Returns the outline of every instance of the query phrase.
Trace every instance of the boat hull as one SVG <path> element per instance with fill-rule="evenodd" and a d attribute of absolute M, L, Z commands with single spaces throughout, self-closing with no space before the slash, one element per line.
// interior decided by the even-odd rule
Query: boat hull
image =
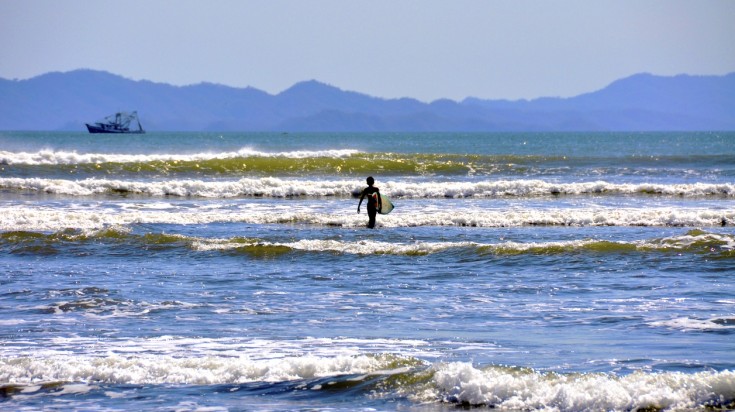
<path fill-rule="evenodd" d="M 145 132 L 142 130 L 136 130 L 113 128 L 102 127 L 95 125 L 85 124 L 89 132 L 95 134 L 142 134 Z"/>

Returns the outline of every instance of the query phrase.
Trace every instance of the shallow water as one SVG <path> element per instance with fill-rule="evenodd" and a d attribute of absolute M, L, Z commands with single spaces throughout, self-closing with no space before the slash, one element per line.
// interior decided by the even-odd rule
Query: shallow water
<path fill-rule="evenodd" d="M 735 408 L 735 288 L 735 133 L 538 134 L 223 134 L 166 133 L 127 137 L 61 133 L 2 132 L 0 142 L 0 409 L 190 410 L 452 410 L 457 404 L 506 409 L 597 410 Z M 397 207 L 390 215 L 378 215 L 378 229 L 364 229 L 368 216 L 356 213 L 357 197 L 368 174 Z"/>

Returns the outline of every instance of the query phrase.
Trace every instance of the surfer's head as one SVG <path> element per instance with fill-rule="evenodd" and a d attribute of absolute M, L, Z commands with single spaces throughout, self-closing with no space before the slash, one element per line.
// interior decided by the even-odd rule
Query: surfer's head
<path fill-rule="evenodd" d="M 367 184 L 371 186 L 374 184 L 374 178 L 372 176 L 368 176 L 370 177 L 367 177 Z"/>

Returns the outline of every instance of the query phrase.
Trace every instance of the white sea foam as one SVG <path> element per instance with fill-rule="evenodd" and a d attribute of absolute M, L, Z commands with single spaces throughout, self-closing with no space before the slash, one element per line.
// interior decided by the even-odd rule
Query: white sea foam
<path fill-rule="evenodd" d="M 211 198 L 226 198 L 252 196 L 277 198 L 303 196 L 308 197 L 340 196 L 344 197 L 358 194 L 362 186 L 354 180 L 302 180 L 267 177 L 263 178 L 244 178 L 236 180 L 219 180 L 175 179 L 160 181 L 145 181 L 90 178 L 81 180 L 36 178 L 0 178 L 0 188 L 15 190 L 30 190 L 63 195 L 84 196 L 120 192 L 152 196 L 187 196 Z M 386 182 L 380 186 L 383 193 L 396 198 L 483 198 L 506 197 L 530 197 L 564 195 L 599 195 L 603 194 L 624 195 L 657 195 L 687 197 L 718 196 L 723 197 L 735 197 L 735 184 L 728 183 L 716 184 L 697 183 L 687 184 L 625 184 L 605 182 L 553 183 L 537 180 L 510 180 L 470 182 Z"/>
<path fill-rule="evenodd" d="M 255 240 L 249 243 L 237 242 L 227 239 L 197 239 L 192 241 L 192 246 L 197 250 L 224 250 L 241 248 L 245 246 L 268 246 L 283 247 L 296 250 L 319 252 L 334 252 L 359 255 L 390 254 L 403 255 L 420 255 L 431 254 L 453 249 L 483 249 L 500 252 L 521 252 L 536 249 L 562 248 L 575 249 L 596 243 L 596 240 L 583 240 L 548 242 L 535 242 L 523 243 L 507 241 L 495 243 L 461 242 L 424 242 L 402 243 L 365 240 L 350 242 L 331 240 L 301 240 L 294 242 L 263 242 Z M 632 244 L 627 242 L 620 242 L 620 244 Z"/>
<path fill-rule="evenodd" d="M 657 240 L 652 242 L 648 241 L 637 243 L 641 247 L 649 247 L 659 249 L 680 249 L 689 247 L 698 244 L 706 244 L 712 247 L 716 247 L 721 250 L 731 251 L 735 250 L 735 237 L 731 235 L 695 231 L 684 235 L 665 238 Z"/>
<path fill-rule="evenodd" d="M 0 319 L 0 326 L 14 326 L 21 325 L 25 323 L 27 323 L 27 321 L 22 319 L 15 318 L 13 319 Z"/>
<path fill-rule="evenodd" d="M 735 317 L 728 317 L 704 319 L 697 319 L 685 317 L 652 322 L 649 325 L 656 327 L 662 327 L 684 331 L 731 331 L 735 330 Z"/>
<path fill-rule="evenodd" d="M 2 356 L 16 358 L 28 355 L 27 350 L 28 345 L 37 346 L 33 354 L 40 358 L 53 358 L 70 355 L 70 348 L 82 349 L 81 357 L 98 358 L 113 354 L 119 356 L 161 356 L 205 358 L 210 357 L 245 357 L 254 361 L 260 361 L 301 357 L 306 355 L 325 358 L 337 356 L 348 357 L 362 355 L 386 353 L 399 354 L 404 357 L 434 358 L 440 355 L 432 351 L 430 344 L 424 340 L 381 338 L 368 339 L 350 338 L 308 338 L 293 340 L 282 340 L 225 338 L 183 337 L 162 335 L 154 338 L 138 338 L 107 340 L 74 336 L 50 338 L 42 342 L 18 341 L 4 341 Z"/>
<path fill-rule="evenodd" d="M 130 163 L 162 161 L 201 161 L 217 159 L 228 159 L 244 157 L 263 157 L 304 158 L 321 157 L 340 158 L 350 156 L 360 152 L 350 149 L 320 150 L 286 151 L 282 152 L 267 152 L 259 151 L 248 148 L 243 148 L 237 151 L 215 153 L 207 152 L 188 154 L 125 154 L 103 153 L 80 153 L 73 151 L 42 150 L 35 152 L 20 152 L 0 151 L 0 164 L 55 165 L 90 164 L 115 163 Z"/>
<path fill-rule="evenodd" d="M 688 373 L 672 372 L 637 372 L 624 376 L 602 373 L 587 374 L 543 373 L 526 369 L 493 366 L 480 368 L 469 363 L 440 363 L 433 366 L 419 360 L 388 354 L 368 354 L 321 356 L 308 353 L 300 355 L 266 359 L 254 359 L 246 355 L 235 356 L 211 354 L 207 356 L 134 353 L 108 353 L 101 356 L 75 355 L 66 353 L 48 356 L 40 354 L 0 358 L 0 381 L 32 388 L 46 382 L 67 382 L 73 385 L 125 384 L 140 385 L 182 384 L 208 385 L 298 381 L 340 376 L 361 375 L 358 380 L 370 375 L 403 375 L 407 379 L 397 379 L 395 388 L 385 387 L 419 403 L 446 402 L 489 406 L 503 410 L 543 410 L 556 411 L 657 409 L 682 410 L 727 404 L 735 400 L 735 372 L 729 371 Z M 324 386 L 301 384 L 303 389 L 321 390 Z"/>
<path fill-rule="evenodd" d="M 53 231 L 69 228 L 89 229 L 140 224 L 203 224 L 219 222 L 238 222 L 256 224 L 300 224 L 345 227 L 363 227 L 366 221 L 365 216 L 356 214 L 351 203 L 347 209 L 329 211 L 301 205 L 285 209 L 253 206 L 246 209 L 228 210 L 202 208 L 180 209 L 114 208 L 60 209 L 49 206 L 12 206 L 0 207 L 0 230 Z M 704 208 L 681 209 L 667 208 L 627 209 L 596 208 L 539 210 L 535 209 L 507 210 L 489 210 L 473 208 L 458 208 L 439 212 L 427 209 L 416 209 L 409 212 L 398 209 L 389 215 L 379 216 L 378 225 L 384 227 L 455 226 L 488 227 L 553 226 L 661 226 L 706 227 L 721 226 L 722 222 L 735 222 L 735 210 L 710 209 Z"/>
<path fill-rule="evenodd" d="M 421 198 L 443 198 L 502 197 L 506 196 L 515 197 L 559 195 L 604 194 L 651 194 L 668 195 L 688 197 L 693 196 L 735 196 L 735 184 L 707 184 L 703 183 L 681 184 L 661 184 L 645 183 L 641 184 L 621 183 L 613 183 L 602 181 L 571 183 L 557 183 L 534 179 L 515 179 L 513 180 L 483 181 L 479 182 L 405 183 L 387 182 L 384 186 L 387 192 L 396 197 Z"/>
<path fill-rule="evenodd" d="M 281 198 L 285 197 L 306 196 L 318 197 L 325 196 L 349 196 L 360 187 L 353 181 L 298 181 L 275 178 L 247 178 L 231 181 L 208 181 L 189 179 L 146 182 L 140 181 L 100 179 L 95 178 L 80 180 L 29 178 L 1 178 L 0 188 L 19 190 L 30 190 L 48 193 L 78 196 L 86 196 L 110 193 L 128 193 L 152 196 L 176 196 L 185 197 L 189 196 L 211 198 L 227 198 L 247 196 Z"/>
<path fill-rule="evenodd" d="M 334 252 L 342 254 L 366 255 L 383 254 L 406 255 L 426 255 L 457 249 L 494 253 L 514 253 L 518 252 L 580 250 L 587 248 L 594 250 L 635 249 L 643 251 L 657 250 L 662 251 L 688 251 L 714 253 L 731 253 L 735 248 L 735 235 L 711 233 L 700 230 L 692 230 L 685 234 L 661 238 L 620 241 L 603 240 L 591 238 L 562 241 L 530 242 L 517 242 L 505 240 L 485 243 L 466 241 L 457 242 L 445 241 L 437 242 L 421 241 L 401 242 L 364 239 L 352 241 L 329 239 L 303 239 L 290 242 L 277 242 L 254 238 L 209 238 L 173 234 L 167 235 L 167 239 L 175 239 L 182 244 L 199 251 L 250 249 L 255 248 L 283 248 L 296 251 L 319 252 Z M 75 238 L 104 237 L 111 233 L 117 233 L 135 236 L 130 225 L 140 223 L 201 224 L 222 221 L 248 221 L 239 214 L 217 211 L 189 212 L 185 213 L 152 211 L 125 212 L 107 211 L 103 213 L 93 210 L 56 212 L 52 210 L 41 210 L 37 211 L 0 208 L 0 230 L 15 231 L 58 231 L 70 228 L 79 229 L 79 234 L 67 233 L 64 238 L 71 240 Z M 252 209 L 248 214 L 249 222 L 270 223 L 281 223 L 296 220 L 302 222 L 319 223 L 318 214 L 300 216 L 278 213 L 253 218 Z M 340 223 L 351 226 L 364 226 L 364 218 L 350 217 Z M 334 217 L 320 222 L 334 225 L 339 219 Z M 397 217 L 396 224 L 400 224 L 402 219 Z"/>
<path fill-rule="evenodd" d="M 162 384 L 166 383 L 201 384 L 243 383 L 256 381 L 277 382 L 350 374 L 382 373 L 395 367 L 396 361 L 414 365 L 421 364 L 414 356 L 430 357 L 434 355 L 424 341 L 388 339 L 312 338 L 290 341 L 276 341 L 264 339 L 189 338 L 162 336 L 157 338 L 108 341 L 76 337 L 55 338 L 34 350 L 32 356 L 27 353 L 27 342 L 21 342 L 17 349 L 11 341 L 4 347 L 0 362 L 0 382 L 26 384 L 61 381 L 66 382 L 99 382 L 123 384 Z M 71 354 L 70 347 L 84 349 L 83 353 Z"/>
<path fill-rule="evenodd" d="M 403 255 L 420 255 L 431 254 L 453 249 L 482 249 L 495 252 L 522 252 L 536 250 L 579 250 L 602 242 L 595 239 L 587 239 L 563 241 L 533 242 L 523 242 L 503 241 L 496 243 L 458 242 L 429 242 L 419 241 L 408 243 L 386 242 L 369 240 L 347 241 L 312 239 L 289 242 L 268 242 L 255 240 L 245 243 L 228 239 L 212 239 L 199 238 L 191 240 L 193 248 L 197 250 L 222 250 L 235 249 L 247 246 L 270 246 L 283 247 L 295 250 L 319 252 L 334 252 L 359 255 L 390 254 Z M 716 251 L 729 251 L 735 249 L 735 237 L 730 235 L 723 235 L 707 233 L 696 235 L 675 236 L 659 239 L 635 241 L 606 241 L 605 244 L 616 244 L 622 247 L 631 246 L 638 249 L 652 250 L 686 250 L 695 242 L 709 243 L 713 241 L 717 242 Z"/>
<path fill-rule="evenodd" d="M 472 242 L 447 242 L 443 243 L 435 242 L 418 242 L 410 244 L 399 244 L 391 242 L 364 241 L 347 242 L 332 240 L 302 240 L 294 242 L 279 243 L 269 242 L 255 242 L 247 245 L 241 242 L 233 242 L 227 239 L 201 239 L 193 242 L 193 247 L 198 250 L 219 250 L 236 249 L 248 245 L 261 246 L 279 246 L 297 250 L 320 252 L 333 252 L 362 255 L 383 254 L 397 254 L 401 255 L 434 253 L 453 248 L 468 247 L 475 247 L 479 245 Z"/>
<path fill-rule="evenodd" d="M 130 356 L 111 355 L 106 357 L 61 356 L 50 358 L 22 357 L 8 359 L 0 357 L 0 381 L 21 384 L 61 381 L 73 382 L 78 381 L 123 384 L 213 384 L 254 382 L 258 381 L 275 382 L 315 378 L 346 374 L 360 374 L 380 371 L 385 368 L 385 363 L 372 356 L 339 356 L 327 358 L 306 355 L 298 357 L 264 360 L 253 360 L 248 357 L 219 357 L 211 356 L 202 358 L 140 355 Z"/>
<path fill-rule="evenodd" d="M 688 373 L 646 373 L 640 372 L 621 377 L 607 374 L 546 374 L 495 367 L 479 369 L 468 363 L 450 363 L 435 366 L 436 371 L 433 378 L 437 390 L 418 394 L 416 398 L 425 401 L 435 398 L 473 405 L 487 405 L 503 410 L 544 410 L 555 411 L 659 409 L 684 410 L 711 404 L 718 405 L 735 400 L 735 371 Z"/>

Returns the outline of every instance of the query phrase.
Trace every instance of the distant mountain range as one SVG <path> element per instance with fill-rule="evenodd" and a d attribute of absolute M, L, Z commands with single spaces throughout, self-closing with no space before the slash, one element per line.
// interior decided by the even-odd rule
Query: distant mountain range
<path fill-rule="evenodd" d="M 444 99 L 426 103 L 410 98 L 384 99 L 344 90 L 314 80 L 299 83 L 275 96 L 254 88 L 236 88 L 206 83 L 188 86 L 175 86 L 147 81 L 134 81 L 104 71 L 76 70 L 70 72 L 45 74 L 26 80 L 0 79 L 0 130 L 85 130 L 84 123 L 98 120 L 117 111 L 137 110 L 143 126 L 150 131 L 486 131 L 654 131 L 735 130 L 735 73 L 722 76 L 696 76 L 682 75 L 671 77 L 640 74 L 619 80 L 601 90 L 569 98 L 544 98 L 512 101 L 469 98 L 459 102 Z"/>

